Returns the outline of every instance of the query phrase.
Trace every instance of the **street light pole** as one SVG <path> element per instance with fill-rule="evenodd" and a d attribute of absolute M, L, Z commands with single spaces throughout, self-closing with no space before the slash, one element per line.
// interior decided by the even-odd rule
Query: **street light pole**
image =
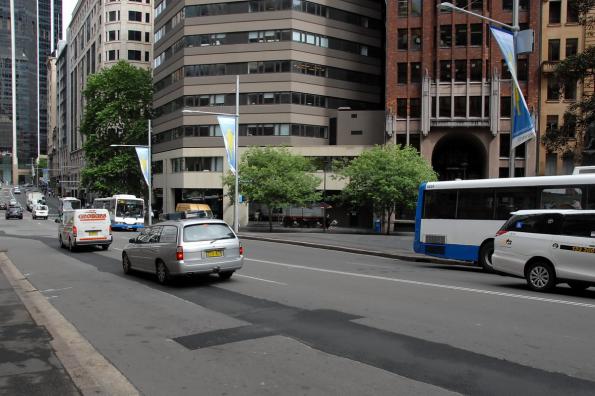
<path fill-rule="evenodd" d="M 152 153 L 151 130 L 152 124 L 151 126 L 151 121 L 149 118 L 148 123 L 148 165 L 147 163 L 148 171 L 148 205 L 149 211 L 148 222 L 150 227 L 152 224 L 152 216 L 153 212 L 152 207 Z"/>
<path fill-rule="evenodd" d="M 12 82 L 12 182 L 14 186 L 18 185 L 18 168 L 17 145 L 17 115 L 16 92 L 16 43 L 15 12 L 15 7 L 14 0 L 10 0 L 11 32 L 11 54 L 12 60 L 11 64 Z"/>
<path fill-rule="evenodd" d="M 238 145 L 239 131 L 239 111 L 240 99 L 239 92 L 240 88 L 239 75 L 236 75 L 236 104 L 235 127 L 234 145 L 235 161 L 235 177 L 234 208 L 234 230 L 237 234 L 239 231 L 239 165 Z"/>

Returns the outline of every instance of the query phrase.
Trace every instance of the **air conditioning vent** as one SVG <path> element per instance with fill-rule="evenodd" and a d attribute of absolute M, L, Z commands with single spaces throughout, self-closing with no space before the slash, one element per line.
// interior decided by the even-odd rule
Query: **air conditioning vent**
<path fill-rule="evenodd" d="M 446 236 L 444 235 L 426 235 L 425 238 L 425 243 L 430 244 L 446 244 Z"/>

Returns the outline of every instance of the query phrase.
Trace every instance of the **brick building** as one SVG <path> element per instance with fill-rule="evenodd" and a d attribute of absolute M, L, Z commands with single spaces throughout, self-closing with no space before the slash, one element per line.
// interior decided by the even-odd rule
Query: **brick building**
<path fill-rule="evenodd" d="M 471 15 L 442 11 L 437 8 L 438 1 L 408 0 L 389 0 L 387 4 L 387 51 L 386 102 L 387 132 L 394 143 L 415 145 L 431 163 L 441 179 L 503 177 L 508 176 L 508 165 L 510 134 L 510 104 L 511 88 L 510 77 L 501 57 L 500 50 L 490 34 L 488 24 Z M 539 54 L 537 48 L 532 54 L 519 56 L 518 67 L 519 79 L 530 111 L 536 111 L 539 103 Z M 506 23 L 512 23 L 512 0 L 458 0 L 455 5 Z M 536 142 L 533 140 L 517 148 L 516 175 L 532 175 L 536 174 L 537 154 Z M 540 5 L 538 1 L 522 0 L 519 18 L 521 29 L 533 29 L 538 43 Z"/>

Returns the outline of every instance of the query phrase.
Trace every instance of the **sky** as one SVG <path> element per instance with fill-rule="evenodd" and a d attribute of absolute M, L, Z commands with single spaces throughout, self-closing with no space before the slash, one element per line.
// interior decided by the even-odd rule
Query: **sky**
<path fill-rule="evenodd" d="M 66 39 L 66 30 L 69 24 L 70 24 L 72 12 L 78 0 L 63 0 L 62 2 L 63 14 L 63 36 L 62 34 L 63 39 Z"/>

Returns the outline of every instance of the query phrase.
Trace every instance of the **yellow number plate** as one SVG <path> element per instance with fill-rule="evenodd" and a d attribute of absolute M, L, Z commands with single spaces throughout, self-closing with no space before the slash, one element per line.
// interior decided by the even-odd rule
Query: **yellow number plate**
<path fill-rule="evenodd" d="M 89 231 L 88 234 L 90 236 L 97 236 L 99 235 L 99 231 Z"/>
<path fill-rule="evenodd" d="M 221 250 L 214 250 L 210 251 L 206 251 L 206 257 L 223 257 L 223 251 Z"/>

